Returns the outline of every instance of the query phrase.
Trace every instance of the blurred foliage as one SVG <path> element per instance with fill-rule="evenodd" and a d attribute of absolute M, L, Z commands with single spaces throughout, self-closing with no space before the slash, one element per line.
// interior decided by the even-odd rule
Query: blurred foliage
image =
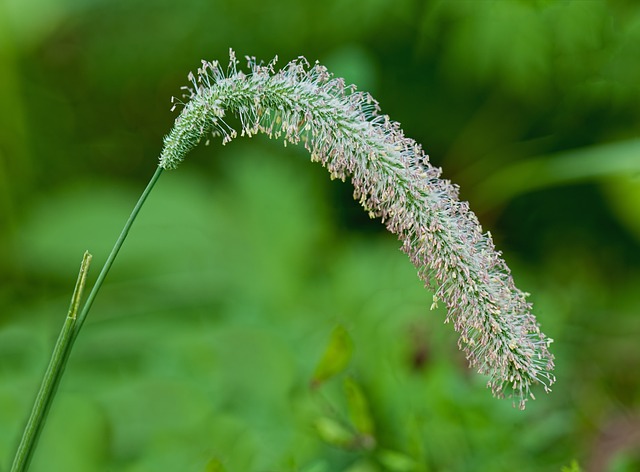
<path fill-rule="evenodd" d="M 513 0 L 509 1 L 331 0 L 325 2 L 222 0 L 3 0 L 0 4 L 0 374 L 0 470 L 6 470 L 64 315 L 83 250 L 92 251 L 94 278 L 153 168 L 163 137 L 173 122 L 169 101 L 202 58 L 226 60 L 228 48 L 269 61 L 277 53 L 281 64 L 300 55 L 323 62 L 336 74 L 372 93 L 387 113 L 430 152 L 504 250 L 518 285 L 529 292 L 544 331 L 555 339 L 558 382 L 551 395 L 540 395 L 523 413 L 490 396 L 479 377 L 468 370 L 441 311 L 429 312 L 430 299 L 395 241 L 352 202 L 350 185 L 329 181 L 321 167 L 310 165 L 304 152 L 261 139 L 198 148 L 178 170 L 165 173 L 139 217 L 76 345 L 33 465 L 33 471 L 293 471 L 314 472 L 572 470 L 625 472 L 640 469 L 640 152 L 640 7 L 631 1 Z"/>

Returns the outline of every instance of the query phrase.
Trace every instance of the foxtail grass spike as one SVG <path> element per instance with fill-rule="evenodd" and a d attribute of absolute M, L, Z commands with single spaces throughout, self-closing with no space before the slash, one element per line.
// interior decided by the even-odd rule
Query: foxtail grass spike
<path fill-rule="evenodd" d="M 172 131 L 165 137 L 159 165 L 165 169 L 175 168 L 193 147 L 212 136 L 222 136 L 223 145 L 239 135 L 224 119 L 228 113 L 236 115 L 241 123 L 240 136 L 250 136 L 260 133 L 295 144 L 300 143 L 310 152 L 312 161 L 317 161 L 327 168 L 333 178 L 350 179 L 355 188 L 354 195 L 371 217 L 379 217 L 391 232 L 397 234 L 403 249 L 417 269 L 420 277 L 434 292 L 434 305 L 440 302 L 447 308 L 446 322 L 451 322 L 459 335 L 459 344 L 471 365 L 488 377 L 488 385 L 496 397 L 512 397 L 523 410 L 529 397 L 534 398 L 530 388 L 539 382 L 547 392 L 554 381 L 554 359 L 548 348 L 552 340 L 542 333 L 526 294 L 516 287 L 508 267 L 495 247 L 490 234 L 484 233 L 476 216 L 458 196 L 458 187 L 441 177 L 441 170 L 433 166 L 419 144 L 404 135 L 398 123 L 379 113 L 378 103 L 368 94 L 332 75 L 320 64 L 311 65 L 303 58 L 292 61 L 279 71 L 275 71 L 276 60 L 264 65 L 249 57 L 247 72 L 240 71 L 235 54 L 231 50 L 229 64 L 225 69 L 219 62 L 204 62 L 196 74 L 189 74 L 190 84 L 183 99 L 175 100 L 174 107 L 182 106 Z"/>

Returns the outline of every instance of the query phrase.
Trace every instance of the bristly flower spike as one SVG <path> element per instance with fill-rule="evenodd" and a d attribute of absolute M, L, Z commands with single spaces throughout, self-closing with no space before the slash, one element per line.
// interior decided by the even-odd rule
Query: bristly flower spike
<path fill-rule="evenodd" d="M 303 143 L 314 161 L 322 162 L 333 178 L 350 178 L 355 188 L 354 196 L 372 217 L 380 217 L 390 231 L 398 235 L 403 250 L 409 257 L 426 285 L 435 289 L 434 304 L 441 301 L 447 308 L 446 322 L 451 322 L 460 336 L 458 343 L 472 366 L 488 377 L 488 385 L 496 397 L 510 396 L 524 409 L 533 384 L 541 383 L 546 392 L 554 382 L 554 356 L 547 350 L 552 340 L 542 333 L 524 293 L 515 286 L 508 267 L 495 248 L 490 234 L 483 232 L 478 220 L 467 204 L 458 198 L 458 187 L 441 177 L 441 170 L 433 166 L 419 144 L 405 136 L 399 124 L 380 114 L 378 103 L 368 94 L 346 85 L 343 79 L 332 77 L 325 67 L 317 63 L 312 66 L 303 58 L 292 61 L 279 71 L 275 72 L 275 60 L 265 66 L 248 57 L 248 73 L 238 70 L 238 62 L 232 50 L 226 73 L 218 62 L 203 62 L 196 75 L 190 74 L 185 103 L 172 130 L 165 138 L 159 166 L 166 169 L 175 168 L 202 139 L 211 135 L 222 136 L 224 144 L 237 137 L 237 132 L 224 121 L 225 113 L 231 112 L 240 118 L 242 135 L 251 136 L 259 132 L 292 143 Z"/>

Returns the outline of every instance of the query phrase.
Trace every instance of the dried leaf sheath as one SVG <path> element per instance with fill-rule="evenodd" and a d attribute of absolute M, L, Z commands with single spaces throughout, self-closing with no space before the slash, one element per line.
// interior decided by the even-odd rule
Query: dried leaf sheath
<path fill-rule="evenodd" d="M 313 160 L 321 162 L 335 178 L 350 178 L 355 188 L 355 197 L 372 216 L 380 217 L 390 231 L 398 235 L 406 252 L 426 284 L 435 286 L 434 300 L 444 302 L 448 311 L 447 319 L 460 334 L 459 345 L 472 365 L 490 378 L 488 384 L 496 396 L 514 396 L 523 409 L 533 384 L 541 383 L 547 392 L 553 381 L 553 357 L 548 350 L 551 340 L 542 333 L 523 292 L 516 288 L 507 266 L 494 246 L 490 234 L 483 232 L 477 218 L 465 202 L 459 201 L 457 187 L 440 177 L 440 169 L 433 167 L 418 143 L 404 136 L 399 124 L 380 114 L 377 102 L 367 93 L 357 92 L 353 86 L 347 87 L 342 79 L 332 77 L 323 66 L 316 64 L 312 67 L 302 58 L 291 62 L 278 72 L 274 72 L 274 62 L 263 67 L 250 58 L 248 74 L 238 70 L 233 52 L 227 72 L 216 62 L 205 62 L 195 77 L 190 73 L 191 84 L 186 102 L 169 135 L 165 138 L 159 166 L 174 169 L 192 148 L 209 135 L 222 135 L 224 144 L 238 135 L 225 123 L 224 116 L 229 111 L 239 116 L 242 126 L 241 134 L 250 136 L 259 132 L 294 143 L 303 142 Z"/>

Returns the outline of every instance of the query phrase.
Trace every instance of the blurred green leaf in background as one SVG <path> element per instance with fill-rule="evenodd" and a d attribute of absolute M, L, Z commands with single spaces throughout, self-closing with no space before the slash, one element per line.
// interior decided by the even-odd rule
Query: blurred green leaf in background
<path fill-rule="evenodd" d="M 630 1 L 532 0 L 464 1 L 424 0 L 328 1 L 4 0 L 0 7 L 0 469 L 6 471 L 64 315 L 83 250 L 90 249 L 99 268 L 154 167 L 164 136 L 174 121 L 170 101 L 202 59 L 226 59 L 229 49 L 267 61 L 278 54 L 281 65 L 300 55 L 320 61 L 379 100 L 382 108 L 427 150 L 495 238 L 522 289 L 531 292 L 536 316 L 554 342 L 558 381 L 550 395 L 539 395 L 524 413 L 492 397 L 456 349 L 455 336 L 440 310 L 429 311 L 431 299 L 395 240 L 352 201 L 350 185 L 334 182 L 300 150 L 261 138 L 198 148 L 180 169 L 164 174 L 138 219 L 76 345 L 33 463 L 33 471 L 307 471 L 510 471 L 571 470 L 630 472 L 640 469 L 640 65 L 640 6 Z"/>

